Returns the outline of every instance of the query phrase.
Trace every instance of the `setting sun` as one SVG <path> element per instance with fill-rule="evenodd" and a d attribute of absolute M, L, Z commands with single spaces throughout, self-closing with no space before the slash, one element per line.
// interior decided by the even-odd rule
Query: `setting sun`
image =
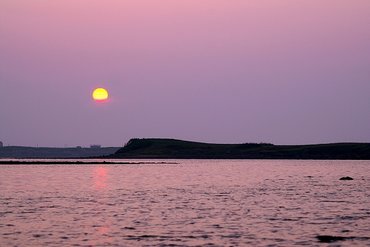
<path fill-rule="evenodd" d="M 98 88 L 94 89 L 94 90 L 92 94 L 93 99 L 96 101 L 100 102 L 108 100 L 109 95 L 107 90 L 103 88 Z"/>

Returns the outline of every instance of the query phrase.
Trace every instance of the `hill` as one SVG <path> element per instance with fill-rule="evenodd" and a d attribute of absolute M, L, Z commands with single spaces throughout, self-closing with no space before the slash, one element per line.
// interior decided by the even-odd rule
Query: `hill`
<path fill-rule="evenodd" d="M 107 156 L 110 158 L 138 158 L 153 159 L 157 158 L 164 159 L 359 159 L 370 160 L 370 143 L 342 143 L 324 144 L 302 145 L 275 145 L 266 143 L 224 144 L 215 144 L 168 139 L 131 139 L 125 146 L 112 155 Z"/>

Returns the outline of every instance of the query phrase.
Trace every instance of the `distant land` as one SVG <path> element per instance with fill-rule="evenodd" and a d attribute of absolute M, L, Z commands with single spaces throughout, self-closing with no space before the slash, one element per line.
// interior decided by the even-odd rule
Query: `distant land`
<path fill-rule="evenodd" d="M 312 159 L 363 160 L 370 160 L 370 143 L 342 143 L 322 144 L 300 145 L 276 145 L 268 143 L 221 144 L 204 143 L 172 139 L 148 138 L 141 139 L 135 138 L 129 141 L 124 147 L 92 147 L 88 148 L 82 147 L 53 148 L 49 147 L 38 147 L 8 146 L 0 147 L 0 158 L 39 158 L 43 159 L 62 158 L 99 158 L 122 159 Z"/>
<path fill-rule="evenodd" d="M 92 147 L 88 148 L 82 147 L 53 148 L 49 147 L 35 147 L 13 146 L 5 146 L 0 148 L 0 158 L 84 158 L 97 157 L 109 155 L 114 153 L 121 148 L 119 147 Z"/>
<path fill-rule="evenodd" d="M 172 139 L 131 139 L 125 146 L 113 154 L 106 157 L 109 158 L 132 159 L 226 159 L 331 159 L 346 160 L 350 159 L 359 160 L 370 160 L 370 143 L 341 143 L 323 144 L 301 145 L 275 145 L 267 143 L 223 144 L 215 144 L 187 141 Z"/>

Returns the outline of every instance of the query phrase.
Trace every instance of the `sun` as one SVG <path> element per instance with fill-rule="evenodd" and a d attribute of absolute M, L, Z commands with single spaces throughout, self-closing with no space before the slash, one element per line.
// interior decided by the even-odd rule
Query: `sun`
<path fill-rule="evenodd" d="M 108 100 L 109 96 L 108 91 L 106 89 L 102 88 L 98 88 L 94 89 L 94 90 L 92 94 L 92 98 L 96 101 L 99 102 L 103 102 Z"/>

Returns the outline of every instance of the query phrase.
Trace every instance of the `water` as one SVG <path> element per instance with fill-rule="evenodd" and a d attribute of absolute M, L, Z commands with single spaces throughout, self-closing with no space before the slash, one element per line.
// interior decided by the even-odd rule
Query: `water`
<path fill-rule="evenodd" d="M 270 246 L 295 246 L 299 245 L 318 246 L 370 246 L 370 161 L 297 161 L 275 160 L 178 160 L 179 164 L 157 165 L 0 165 L 0 246 Z M 317 239 L 317 235 L 349 237 L 332 243 L 322 243 Z M 350 176 L 355 179 L 351 181 L 339 181 L 342 176 Z"/>

